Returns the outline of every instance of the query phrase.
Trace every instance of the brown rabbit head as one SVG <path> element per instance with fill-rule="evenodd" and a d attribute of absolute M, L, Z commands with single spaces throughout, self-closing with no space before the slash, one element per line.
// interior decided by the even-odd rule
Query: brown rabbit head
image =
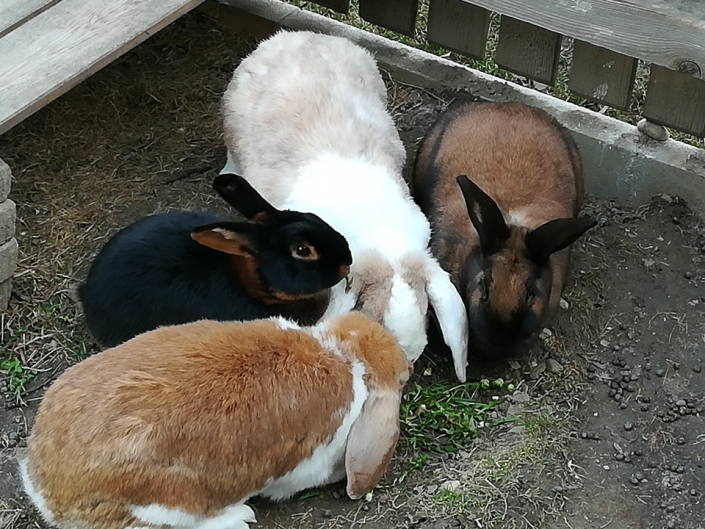
<path fill-rule="evenodd" d="M 592 218 L 561 218 L 549 221 L 534 229 L 519 226 L 507 225 L 503 213 L 492 198 L 465 176 L 461 175 L 457 179 L 466 203 L 469 216 L 479 238 L 479 245 L 466 259 L 462 275 L 461 288 L 467 306 L 470 329 L 470 350 L 486 357 L 503 357 L 521 355 L 531 347 L 543 327 L 552 308 L 549 304 L 554 286 L 551 256 L 570 245 L 589 229 L 597 224 Z"/>

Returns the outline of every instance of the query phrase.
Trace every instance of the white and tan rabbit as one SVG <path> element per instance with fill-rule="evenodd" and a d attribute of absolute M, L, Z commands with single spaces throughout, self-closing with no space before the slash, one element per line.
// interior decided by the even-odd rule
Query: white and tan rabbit
<path fill-rule="evenodd" d="M 60 528 L 113 529 L 148 526 L 211 529 L 245 529 L 255 516 L 245 501 L 256 494 L 279 501 L 305 489 L 347 478 L 348 496 L 358 500 L 378 483 L 390 461 L 398 439 L 400 395 L 413 369 L 391 334 L 359 313 L 350 313 L 307 328 L 282 318 L 244 322 L 217 322 L 208 320 L 156 329 L 94 356 L 67 370 L 48 390 L 41 405 L 28 443 L 28 456 L 20 462 L 25 489 L 46 520 Z"/>
<path fill-rule="evenodd" d="M 467 305 L 470 327 L 470 346 L 473 352 L 488 357 L 514 356 L 529 349 L 557 306 L 568 274 L 569 246 L 596 223 L 592 218 L 578 217 L 583 201 L 582 165 L 577 147 L 567 131 L 543 110 L 517 103 L 496 103 L 466 102 L 453 105 L 438 118 L 421 143 L 415 168 L 414 195 L 433 225 L 432 248 L 444 269 L 448 270 Z"/>
<path fill-rule="evenodd" d="M 406 152 L 386 106 L 386 89 L 372 54 L 346 39 L 309 32 L 280 32 L 264 42 L 238 66 L 225 94 L 222 107 L 228 163 L 222 171 L 240 173 L 275 207 L 313 212 L 346 237 L 354 259 L 351 269 L 352 289 L 335 286 L 325 318 L 358 309 L 393 333 L 411 361 L 418 359 L 427 344 L 427 315 L 429 303 L 433 308 L 445 340 L 452 353 L 457 376 L 462 382 L 466 379 L 467 319 L 462 299 L 429 250 L 430 224 L 412 199 L 402 173 Z"/>

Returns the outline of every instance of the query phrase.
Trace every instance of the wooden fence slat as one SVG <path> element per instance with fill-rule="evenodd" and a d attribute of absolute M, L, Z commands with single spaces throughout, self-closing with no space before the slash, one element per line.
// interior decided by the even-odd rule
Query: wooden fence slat
<path fill-rule="evenodd" d="M 553 85 L 555 80 L 561 39 L 559 34 L 544 29 L 503 15 L 501 19 L 498 44 L 495 61 L 502 68 L 522 76 L 525 76 L 545 84 Z"/>
<path fill-rule="evenodd" d="M 2 37 L 23 23 L 59 2 L 61 0 L 3 0 L 0 3 L 0 39 Z"/>
<path fill-rule="evenodd" d="M 644 117 L 653 122 L 701 137 L 705 136 L 705 81 L 687 73 L 683 73 L 656 65 L 651 65 L 650 76 L 643 113 Z"/>
<path fill-rule="evenodd" d="M 348 14 L 349 10 L 349 0 L 314 0 L 315 3 L 328 8 L 332 9 L 336 11 L 344 14 Z"/>
<path fill-rule="evenodd" d="M 636 59 L 618 53 L 580 40 L 575 40 L 569 80 L 569 89 L 576 94 L 591 100 L 619 109 L 625 110 L 629 107 L 633 85 L 636 73 L 637 63 Z"/>
<path fill-rule="evenodd" d="M 359 11 L 360 17 L 367 21 L 384 27 L 396 32 L 413 37 L 415 32 L 416 17 L 418 9 L 418 0 L 359 0 Z"/>
<path fill-rule="evenodd" d="M 449 50 L 463 54 L 480 60 L 484 58 L 488 30 L 490 19 L 490 12 L 484 9 L 460 0 L 431 0 L 429 8 L 427 36 L 429 42 Z"/>
<path fill-rule="evenodd" d="M 514 17 L 531 24 L 633 57 L 675 69 L 685 60 L 691 60 L 700 66 L 701 71 L 705 73 L 705 1 L 699 0 L 676 1 L 659 0 L 465 0 L 471 3 L 500 14 Z"/>
<path fill-rule="evenodd" d="M 15 29 L 0 40 L 0 135 L 7 130 L 153 34 L 184 13 L 200 4 L 202 0 L 162 0 L 155 2 L 140 0 L 115 0 L 103 2 L 92 0 L 63 0 L 57 4 Z"/>

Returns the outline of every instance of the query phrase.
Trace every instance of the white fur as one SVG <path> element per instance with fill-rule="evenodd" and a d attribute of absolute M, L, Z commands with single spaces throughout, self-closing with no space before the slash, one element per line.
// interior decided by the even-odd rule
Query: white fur
<path fill-rule="evenodd" d="M 430 225 L 410 196 L 408 188 L 402 177 L 405 150 L 392 119 L 386 109 L 386 88 L 372 56 L 365 50 L 346 39 L 307 32 L 280 32 L 260 45 L 237 69 L 223 99 L 224 125 L 229 164 L 222 171 L 237 170 L 276 208 L 314 212 L 347 238 L 353 257 L 351 272 L 354 289 L 346 294 L 341 284 L 334 288 L 326 318 L 352 310 L 356 300 L 355 277 L 362 272 L 359 258 L 366 250 L 379 250 L 394 270 L 395 291 L 381 323 L 394 334 L 410 360 L 417 360 L 426 344 L 426 317 L 428 306 L 420 300 L 411 300 L 400 285 L 404 271 L 399 262 L 403 256 L 415 255 L 438 265 L 429 252 Z M 429 287 L 454 299 L 439 300 L 437 296 L 428 296 L 433 301 L 446 303 L 437 317 L 451 319 L 441 323 L 445 341 L 451 347 L 459 379 L 464 382 L 467 347 L 467 317 L 462 300 L 447 276 L 434 274 L 432 280 L 449 284 L 431 286 L 427 278 L 418 278 Z"/>
<path fill-rule="evenodd" d="M 55 524 L 55 518 L 48 506 L 45 499 L 39 490 L 36 489 L 30 479 L 27 466 L 27 458 L 19 459 L 19 468 L 22 481 L 25 491 L 42 516 L 48 524 L 53 525 Z"/>
<path fill-rule="evenodd" d="M 383 324 L 398 340 L 400 346 L 406 353 L 411 362 L 416 361 L 423 351 L 427 343 L 426 326 L 426 311 L 419 310 L 419 302 L 408 284 L 403 281 L 399 275 L 394 275 L 393 280 L 390 305 L 385 312 Z M 397 307 L 407 307 L 408 311 L 393 310 Z"/>
<path fill-rule="evenodd" d="M 253 510 L 242 502 L 224 508 L 220 514 L 212 517 L 200 517 L 175 508 L 166 507 L 159 504 L 151 504 L 147 506 L 133 505 L 130 508 L 131 513 L 142 522 L 156 526 L 168 526 L 181 529 L 248 529 L 248 523 L 255 523 L 256 519 Z"/>
<path fill-rule="evenodd" d="M 282 317 L 273 317 L 269 319 L 274 322 L 280 329 L 285 330 L 301 330 L 301 327 L 297 323 L 292 320 Z"/>
<path fill-rule="evenodd" d="M 354 422 L 360 414 L 364 403 L 368 395 L 368 391 L 364 381 L 365 367 L 360 361 L 353 361 L 352 369 L 353 381 L 353 399 L 348 410 L 340 410 L 345 415 L 342 423 L 328 443 L 316 447 L 310 458 L 300 463 L 289 473 L 276 479 L 270 479 L 265 488 L 256 494 L 276 500 L 286 499 L 304 489 L 320 486 L 338 481 L 345 476 L 345 470 L 343 465 L 348 435 Z"/>

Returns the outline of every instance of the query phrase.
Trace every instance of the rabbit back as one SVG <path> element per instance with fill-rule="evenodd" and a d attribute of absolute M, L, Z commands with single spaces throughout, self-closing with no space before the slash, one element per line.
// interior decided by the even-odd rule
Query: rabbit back
<path fill-rule="evenodd" d="M 303 31 L 283 31 L 265 41 L 238 66 L 223 98 L 222 107 L 226 145 L 240 172 L 275 206 L 281 206 L 288 195 L 300 168 L 309 161 L 317 159 L 322 153 L 332 153 L 341 157 L 356 158 L 363 156 L 371 162 L 389 168 L 392 174 L 400 174 L 405 158 L 405 151 L 392 119 L 386 110 L 386 89 L 374 59 L 367 50 L 343 38 Z"/>
<path fill-rule="evenodd" d="M 119 231 L 104 247 L 91 265 L 86 281 L 80 288 L 80 295 L 89 329 L 98 341 L 105 346 L 117 345 L 136 335 L 163 325 L 174 325 L 202 319 L 211 319 L 224 321 L 263 318 L 274 315 L 272 307 L 251 297 L 233 272 L 233 256 L 211 249 L 191 239 L 191 231 L 198 226 L 219 221 L 217 217 L 207 213 L 191 212 L 176 212 L 148 217 L 140 220 Z"/>
<path fill-rule="evenodd" d="M 280 500 L 302 489 L 343 477 L 332 464 L 344 454 L 347 431 L 362 407 L 367 394 L 363 380 L 364 371 L 324 348 L 318 340 L 302 332 L 290 332 L 296 325 L 265 321 L 243 323 L 200 322 L 159 329 L 93 356 L 66 371 L 44 396 L 29 442 L 29 459 L 25 465 L 26 480 L 38 491 L 53 519 L 63 527 L 84 523 L 81 527 L 123 527 L 139 521 L 158 521 L 182 512 L 186 523 L 231 514 L 256 492 Z"/>

